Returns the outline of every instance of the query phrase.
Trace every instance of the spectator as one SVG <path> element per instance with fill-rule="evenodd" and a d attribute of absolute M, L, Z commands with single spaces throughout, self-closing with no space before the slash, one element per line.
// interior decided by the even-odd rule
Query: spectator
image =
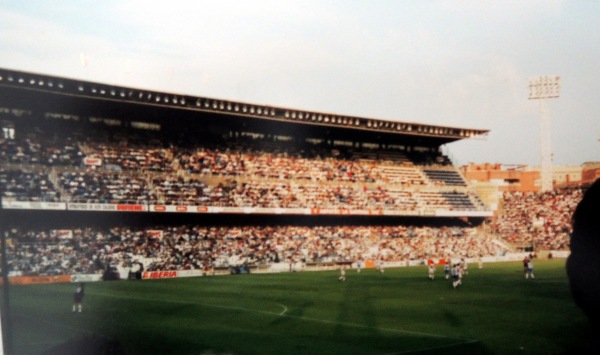
<path fill-rule="evenodd" d="M 577 206 L 572 218 L 573 228 L 571 239 L 571 253 L 567 262 L 567 273 L 569 278 L 571 291 L 578 306 L 582 308 L 589 318 L 596 332 L 600 329 L 600 207 L 600 178 L 586 191 L 581 201 Z M 598 339 L 595 335 L 596 343 L 598 343 Z"/>

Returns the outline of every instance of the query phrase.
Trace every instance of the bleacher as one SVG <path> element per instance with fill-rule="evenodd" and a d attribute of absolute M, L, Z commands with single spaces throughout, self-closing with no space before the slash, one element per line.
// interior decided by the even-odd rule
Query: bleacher
<path fill-rule="evenodd" d="M 394 123 L 376 119 L 329 114 L 116 87 L 101 84 L 46 77 L 0 70 L 0 99 L 0 122 L 5 136 L 0 137 L 0 193 L 3 217 L 9 216 L 6 229 L 10 231 L 9 266 L 14 273 L 28 274 L 95 273 L 109 265 L 143 261 L 148 270 L 191 270 L 207 264 L 225 267 L 244 262 L 257 264 L 292 261 L 348 263 L 358 260 L 418 261 L 426 257 L 499 255 L 507 250 L 498 243 L 479 236 L 475 226 L 490 214 L 462 179 L 450 160 L 439 152 L 440 146 L 486 131 L 405 123 Z M 37 83 L 34 91 L 28 83 Z"/>
<path fill-rule="evenodd" d="M 444 169 L 438 169 L 424 168 L 423 171 L 427 177 L 433 184 L 437 184 L 445 186 L 467 186 L 465 181 L 458 171 L 454 170 Z"/>
<path fill-rule="evenodd" d="M 15 159 L 6 160 L 2 167 L 12 175 L 19 175 L 24 162 L 46 173 L 41 188 L 33 184 L 14 186 L 7 181 L 2 193 L 5 200 L 16 199 L 20 201 L 55 201 L 80 204 L 116 204 L 179 205 L 234 208 L 313 209 L 365 211 L 375 210 L 399 214 L 434 214 L 440 211 L 463 211 L 467 213 L 483 211 L 483 206 L 473 203 L 467 195 L 467 187 L 455 168 L 448 166 L 434 169 L 410 160 L 413 155 L 422 160 L 426 153 L 406 154 L 401 152 L 360 149 L 356 151 L 318 148 L 298 150 L 296 146 L 274 141 L 262 142 L 259 138 L 249 141 L 223 140 L 220 145 L 212 141 L 206 146 L 201 142 L 179 146 L 158 132 L 143 132 L 144 142 L 137 138 L 125 139 L 126 133 L 119 127 L 104 127 L 89 138 L 80 131 L 85 128 L 73 123 L 71 132 L 63 131 L 52 135 L 70 143 L 59 150 L 69 150 L 67 155 L 78 159 L 62 159 L 58 167 L 55 162 L 40 158 L 40 154 L 45 148 L 42 131 L 28 139 L 28 144 L 36 149 L 16 149 L 5 141 L 4 146 L 8 156 L 16 156 L 21 164 L 14 164 Z M 451 194 L 444 190 L 445 186 L 456 188 Z"/>
<path fill-rule="evenodd" d="M 61 193 L 56 189 L 55 185 L 47 173 L 41 172 L 24 168 L 22 169 L 9 169 L 2 167 L 0 170 L 0 189 L 3 198 L 14 199 L 18 201 L 34 201 L 55 202 L 61 200 Z"/>

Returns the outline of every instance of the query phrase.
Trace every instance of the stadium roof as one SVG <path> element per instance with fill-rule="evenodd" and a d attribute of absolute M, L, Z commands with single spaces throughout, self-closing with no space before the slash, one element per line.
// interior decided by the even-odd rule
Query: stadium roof
<path fill-rule="evenodd" d="M 391 121 L 373 118 L 352 116 L 257 104 L 132 88 L 5 69 L 0 68 L 0 105 L 9 105 L 9 109 L 19 108 L 23 109 L 36 108 L 47 111 L 62 112 L 66 109 L 80 113 L 109 114 L 116 111 L 125 113 L 147 110 L 201 114 L 201 117 L 218 117 L 221 121 L 225 117 L 244 119 L 244 124 L 259 126 L 269 125 L 269 130 L 276 132 L 284 126 L 292 125 L 296 127 L 311 130 L 337 131 L 339 135 L 331 134 L 335 138 L 347 134 L 367 134 L 389 142 L 394 140 L 436 146 L 467 138 L 486 135 L 490 130 L 474 129 L 431 125 L 408 122 Z M 145 119 L 152 119 L 152 115 L 145 115 Z"/>

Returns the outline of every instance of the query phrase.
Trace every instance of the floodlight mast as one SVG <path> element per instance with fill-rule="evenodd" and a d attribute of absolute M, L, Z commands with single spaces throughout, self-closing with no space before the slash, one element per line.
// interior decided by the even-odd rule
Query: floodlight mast
<path fill-rule="evenodd" d="M 549 191 L 553 190 L 551 136 L 550 119 L 546 103 L 546 99 L 554 98 L 558 98 L 560 94 L 560 76 L 556 75 L 547 75 L 530 79 L 529 84 L 529 100 L 534 99 L 539 100 L 540 116 L 540 131 L 541 153 L 541 192 Z"/>

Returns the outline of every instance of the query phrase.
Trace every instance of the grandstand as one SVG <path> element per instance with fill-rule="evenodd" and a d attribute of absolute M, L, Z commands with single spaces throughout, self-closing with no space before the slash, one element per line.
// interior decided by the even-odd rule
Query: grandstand
<path fill-rule="evenodd" d="M 440 151 L 441 145 L 484 133 L 488 131 L 387 121 L 140 90 L 19 72 L 0 70 L 2 128 L 5 133 L 2 142 L 3 205 L 4 209 L 61 210 L 116 210 L 161 211 L 204 210 L 208 213 L 349 214 L 356 215 L 379 215 L 455 216 L 457 211 L 464 217 L 486 217 L 490 213 L 468 189 L 462 175 Z M 249 196 L 265 197 L 263 190 L 281 189 L 276 195 L 284 201 L 256 201 Z M 393 196 L 407 192 L 420 203 L 408 208 Z M 25 178 L 21 174 L 36 174 L 35 179 Z M 285 201 L 295 201 L 291 209 Z M 19 184 L 26 179 L 28 187 Z"/>
<path fill-rule="evenodd" d="M 10 240 L 8 266 L 10 276 L 99 274 L 111 267 L 123 270 L 138 261 L 148 270 L 224 270 L 243 263 L 257 269 L 279 264 L 333 264 L 379 259 L 398 263 L 419 262 L 424 258 L 453 255 L 476 256 L 497 256 L 509 248 L 499 241 L 481 234 L 480 223 L 493 214 L 469 188 L 462 174 L 440 150 L 444 144 L 488 133 L 482 130 L 391 121 L 152 91 L 0 69 L 0 121 L 4 132 L 0 143 L 0 182 L 3 220 L 11 222 L 3 227 Z"/>

